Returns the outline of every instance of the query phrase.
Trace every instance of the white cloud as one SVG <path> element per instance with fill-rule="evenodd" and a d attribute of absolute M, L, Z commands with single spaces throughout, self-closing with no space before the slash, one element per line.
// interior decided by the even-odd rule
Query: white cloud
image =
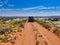
<path fill-rule="evenodd" d="M 0 0 L 0 7 L 5 8 L 1 6 L 5 6 L 5 4 L 10 7 L 14 7 L 14 5 L 13 4 L 9 4 L 9 0 L 3 0 L 5 1 Z"/>
<path fill-rule="evenodd" d="M 60 6 L 56 7 L 53 6 L 51 7 L 40 6 L 36 6 L 36 7 L 25 8 L 21 8 L 13 9 L 7 8 L 9 9 L 4 9 L 5 10 L 13 10 L 20 11 L 18 10 L 23 11 L 27 11 L 32 10 L 30 11 L 41 10 L 45 11 L 43 9 L 47 10 L 56 9 L 60 9 Z M 9 7 L 14 7 L 14 5 L 12 4 L 8 4 Z M 0 6 L 2 6 L 1 4 Z M 3 10 L 3 9 L 2 9 L 2 10 Z"/>
<path fill-rule="evenodd" d="M 28 10 L 39 9 L 39 10 L 46 9 L 56 9 L 60 8 L 60 6 L 56 7 L 53 6 L 51 7 L 40 6 L 36 6 L 36 7 L 27 8 L 23 8 L 23 10 Z"/>
<path fill-rule="evenodd" d="M 12 4 L 6 4 L 10 7 L 14 7 L 14 5 Z"/>
<path fill-rule="evenodd" d="M 1 7 L 9 2 L 7 1 L 9 0 L 3 0 L 5 1 L 0 0 L 0 7 Z"/>
<path fill-rule="evenodd" d="M 52 16 L 53 14 L 55 16 L 57 15 L 57 16 L 60 16 L 60 10 L 58 11 L 53 10 L 53 11 L 51 10 L 51 11 L 49 11 L 50 9 L 59 9 L 60 7 L 58 6 L 58 7 L 45 7 L 45 6 L 36 6 L 36 7 L 31 7 L 31 8 L 17 8 L 17 9 L 9 9 L 9 8 L 8 9 L 0 9 L 0 10 L 2 10 L 3 12 L 7 12 L 7 13 L 5 13 L 3 15 L 7 15 L 8 16 L 10 15 L 10 16 Z M 38 9 L 38 10 L 41 10 L 41 9 L 46 9 L 46 11 L 43 10 L 42 11 L 36 11 Z M 47 9 L 49 9 L 48 11 Z M 35 13 L 34 11 L 36 11 Z M 31 10 L 31 11 L 30 10 Z M 22 11 L 22 12 L 21 11 Z M 30 12 L 29 12 L 30 11 Z M 21 12 L 21 13 L 20 13 Z M 0 14 L 1 14 L 1 13 Z"/>

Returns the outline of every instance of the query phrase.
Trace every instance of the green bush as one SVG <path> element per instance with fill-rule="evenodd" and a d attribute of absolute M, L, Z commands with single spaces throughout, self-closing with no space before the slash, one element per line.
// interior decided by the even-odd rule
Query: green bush
<path fill-rule="evenodd" d="M 8 42 L 11 38 L 11 37 L 7 35 L 7 36 L 4 37 L 2 41 L 4 42 Z"/>
<path fill-rule="evenodd" d="M 20 27 L 24 27 L 24 23 L 27 21 L 25 20 L 16 21 L 18 20 L 14 21 L 13 21 L 9 24 L 11 25 L 15 25 L 13 26 L 20 25 Z"/>
<path fill-rule="evenodd" d="M 45 23 L 41 24 L 46 28 L 49 29 L 50 27 L 51 26 L 47 23 Z"/>
<path fill-rule="evenodd" d="M 19 21 L 13 21 L 9 24 L 16 25 L 17 25 L 21 22 Z"/>
<path fill-rule="evenodd" d="M 22 30 L 17 30 L 17 32 L 22 32 Z"/>
<path fill-rule="evenodd" d="M 10 28 L 5 28 L 7 29 L 2 29 L 0 30 L 0 34 L 3 34 L 7 32 L 12 32 L 12 29 Z"/>
<path fill-rule="evenodd" d="M 16 33 L 17 32 L 22 32 L 22 30 L 13 30 L 11 31 Z"/>
<path fill-rule="evenodd" d="M 37 19 L 39 20 L 34 20 L 37 22 L 45 27 L 45 28 L 50 29 L 50 27 L 51 27 L 49 22 L 45 22 L 47 21 L 45 20 L 40 19 L 42 20 Z"/>
<path fill-rule="evenodd" d="M 11 38 L 11 37 L 7 35 L 3 37 L 0 37 L 0 40 L 3 42 L 7 42 L 12 39 Z"/>
<path fill-rule="evenodd" d="M 24 28 L 24 23 L 22 21 L 20 24 L 21 25 L 19 26 Z"/>
<path fill-rule="evenodd" d="M 24 28 L 24 23 L 25 25 L 26 20 L 22 20 L 20 23 L 20 27 Z"/>
<path fill-rule="evenodd" d="M 4 30 L 0 30 L 0 34 L 4 34 L 6 32 Z"/>

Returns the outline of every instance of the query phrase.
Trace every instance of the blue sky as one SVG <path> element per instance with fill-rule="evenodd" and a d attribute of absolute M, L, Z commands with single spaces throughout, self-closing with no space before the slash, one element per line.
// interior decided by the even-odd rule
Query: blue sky
<path fill-rule="evenodd" d="M 50 16 L 54 15 L 54 16 L 58 15 L 59 17 L 60 13 L 60 0 L 0 0 L 0 16 L 30 16 L 30 15 L 34 16 L 38 15 L 36 16 Z"/>

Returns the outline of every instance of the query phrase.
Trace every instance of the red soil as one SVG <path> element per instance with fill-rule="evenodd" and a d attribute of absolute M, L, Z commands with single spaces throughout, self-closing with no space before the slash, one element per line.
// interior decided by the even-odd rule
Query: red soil
<path fill-rule="evenodd" d="M 37 40 L 38 42 L 39 40 L 39 44 L 38 45 L 60 45 L 60 40 L 56 35 L 45 28 L 39 24 L 35 22 L 33 23 L 26 22 L 24 28 L 22 29 L 22 33 L 21 34 L 19 33 L 15 34 L 17 35 L 17 39 L 15 40 L 15 44 L 13 45 L 37 45 Z M 47 41 L 45 43 L 47 42 L 49 44 L 44 44 L 43 41 Z M 6 45 L 11 45 L 11 43 L 5 43 L 7 44 L 3 44 Z M 32 23 L 33 25 L 34 26 L 31 25 Z M 41 36 L 42 34 L 42 38 Z M 34 30 L 35 30 L 35 31 L 34 32 Z M 40 36 L 40 37 L 39 38 L 39 36 Z"/>

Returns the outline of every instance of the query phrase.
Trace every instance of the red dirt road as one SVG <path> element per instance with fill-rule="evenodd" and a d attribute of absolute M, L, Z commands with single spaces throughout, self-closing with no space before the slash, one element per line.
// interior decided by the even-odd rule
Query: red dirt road
<path fill-rule="evenodd" d="M 33 23 L 26 22 L 23 31 L 22 31 L 22 36 L 20 36 L 17 34 L 18 37 L 16 41 L 16 44 L 15 45 L 60 45 L 60 39 L 55 34 L 49 31 L 45 28 L 39 24 L 35 22 Z M 37 37 L 37 40 L 36 40 L 36 35 L 37 33 L 34 32 L 34 29 L 36 29 L 39 32 L 38 35 L 42 35 L 43 38 L 40 37 Z M 43 42 L 42 41 L 44 40 L 44 41 L 47 41 L 45 43 L 47 42 L 48 44 L 43 44 Z M 36 44 L 37 40 L 42 42 L 39 42 L 39 44 Z M 33 24 L 33 26 L 31 24 Z M 34 27 L 33 27 L 34 26 Z"/>
<path fill-rule="evenodd" d="M 30 23 L 26 22 L 24 30 L 23 34 L 24 32 L 24 38 L 23 42 L 24 40 L 23 45 L 35 45 L 36 41 L 35 42 L 35 37 L 33 32 L 33 28 L 32 30 Z"/>
<path fill-rule="evenodd" d="M 32 24 L 36 27 L 36 28 L 41 34 L 50 45 L 60 45 L 60 39 L 55 35 L 51 32 L 46 29 L 42 26 L 35 22 L 35 23 Z"/>

